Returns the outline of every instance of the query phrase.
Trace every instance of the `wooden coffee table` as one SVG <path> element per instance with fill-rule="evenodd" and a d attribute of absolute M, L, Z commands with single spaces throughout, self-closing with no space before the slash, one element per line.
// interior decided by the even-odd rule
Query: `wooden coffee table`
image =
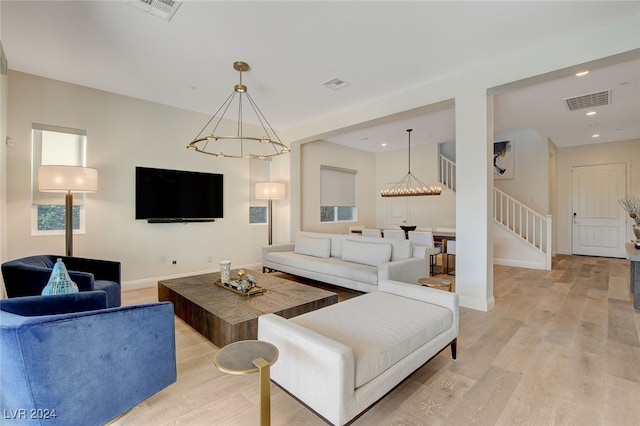
<path fill-rule="evenodd" d="M 246 274 L 252 274 L 257 280 L 258 285 L 268 290 L 263 294 L 248 296 L 240 295 L 214 284 L 215 280 L 220 278 L 220 272 L 159 281 L 158 286 L 158 300 L 173 302 L 175 314 L 190 325 L 220 348 L 230 343 L 241 340 L 257 340 L 258 317 L 263 314 L 274 313 L 288 319 L 338 302 L 338 294 L 291 281 L 271 275 L 245 269 Z M 231 275 L 238 276 L 238 270 L 232 270 Z"/>

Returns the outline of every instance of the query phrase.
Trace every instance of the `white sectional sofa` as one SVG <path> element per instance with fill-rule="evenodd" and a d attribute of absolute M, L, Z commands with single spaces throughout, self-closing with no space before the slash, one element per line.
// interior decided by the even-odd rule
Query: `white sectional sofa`
<path fill-rule="evenodd" d="M 379 291 L 366 294 L 289 319 L 272 314 L 260 316 L 258 320 L 258 339 L 273 343 L 279 349 L 279 359 L 271 368 L 271 379 L 332 424 L 342 425 L 350 421 L 379 400 L 412 373 L 448 346 L 451 346 L 452 358 L 456 359 L 456 346 L 459 324 L 458 295 L 413 284 L 384 280 L 379 282 Z"/>
<path fill-rule="evenodd" d="M 413 257 L 413 246 L 409 240 L 402 240 L 364 237 L 350 234 L 339 234 L 299 232 L 294 243 L 281 244 L 262 247 L 262 261 L 263 271 L 272 270 L 283 272 L 363 292 L 377 291 L 379 281 L 387 279 L 411 283 L 417 283 L 418 278 L 428 277 L 428 260 L 423 257 Z"/>

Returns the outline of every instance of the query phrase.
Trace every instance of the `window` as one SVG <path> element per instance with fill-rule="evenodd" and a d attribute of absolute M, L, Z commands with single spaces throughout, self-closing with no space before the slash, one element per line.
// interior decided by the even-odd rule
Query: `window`
<path fill-rule="evenodd" d="M 356 196 L 356 180 L 357 172 L 352 170 L 342 169 L 325 166 L 321 166 L 321 195 L 320 222 L 332 222 L 357 221 Z"/>
<path fill-rule="evenodd" d="M 38 165 L 55 165 L 86 166 L 86 131 L 39 124 L 33 123 L 32 128 L 32 235 L 51 234 L 63 234 L 65 229 L 64 214 L 64 195 L 53 193 L 43 193 L 38 190 Z M 85 229 L 84 194 L 77 194 L 74 198 L 74 204 L 72 214 L 73 231 L 83 233 Z"/>

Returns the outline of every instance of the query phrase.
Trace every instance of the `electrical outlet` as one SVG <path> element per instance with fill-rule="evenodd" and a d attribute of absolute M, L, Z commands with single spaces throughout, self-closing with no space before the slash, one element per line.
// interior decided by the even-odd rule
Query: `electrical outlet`
<path fill-rule="evenodd" d="M 171 264 L 173 267 L 177 266 L 177 260 L 173 260 L 172 259 Z"/>

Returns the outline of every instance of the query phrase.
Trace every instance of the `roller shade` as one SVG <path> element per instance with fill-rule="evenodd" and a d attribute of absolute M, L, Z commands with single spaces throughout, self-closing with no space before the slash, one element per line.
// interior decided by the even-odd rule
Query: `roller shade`
<path fill-rule="evenodd" d="M 356 178 L 357 172 L 352 170 L 340 169 L 323 166 L 321 168 L 321 206 L 356 207 Z"/>

